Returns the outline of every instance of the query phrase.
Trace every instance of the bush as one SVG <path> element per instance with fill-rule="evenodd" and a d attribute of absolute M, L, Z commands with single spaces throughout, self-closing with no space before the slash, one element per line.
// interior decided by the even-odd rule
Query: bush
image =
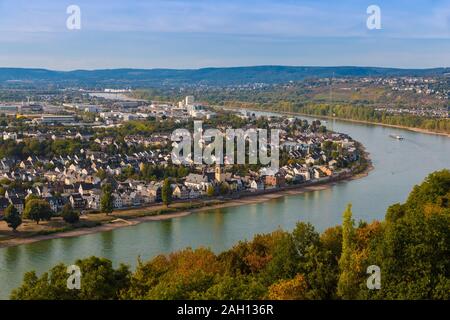
<path fill-rule="evenodd" d="M 73 209 L 70 204 L 66 204 L 63 209 L 61 215 L 64 221 L 71 224 L 75 223 L 79 221 L 79 213 L 73 210 Z"/>

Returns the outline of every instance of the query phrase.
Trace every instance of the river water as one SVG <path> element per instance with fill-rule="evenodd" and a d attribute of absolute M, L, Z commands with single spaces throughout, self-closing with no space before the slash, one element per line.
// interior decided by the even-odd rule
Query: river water
<path fill-rule="evenodd" d="M 368 176 L 358 180 L 341 182 L 328 189 L 298 195 L 286 196 L 263 203 L 206 211 L 185 217 L 162 221 L 154 221 L 101 233 L 86 235 L 81 237 L 50 240 L 14 247 L 0 249 L 0 299 L 7 299 L 11 290 L 20 285 L 24 272 L 32 270 L 42 273 L 60 261 L 70 265 L 77 259 L 93 255 L 109 258 L 117 265 L 122 262 L 134 267 L 138 256 L 145 260 L 162 253 L 166 253 L 186 247 L 209 247 L 216 252 L 229 248 L 239 240 L 250 239 L 256 234 L 270 232 L 280 227 L 291 231 L 298 221 L 309 221 L 320 231 L 340 223 L 342 213 L 349 202 L 353 203 L 353 212 L 356 222 L 360 219 L 371 221 L 375 219 L 383 219 L 388 206 L 397 202 L 403 202 L 414 185 L 421 182 L 430 172 L 450 167 L 450 138 L 373 125 L 345 122 L 330 119 L 326 125 L 332 130 L 349 134 L 355 139 L 363 143 L 369 153 L 375 168 Z M 401 142 L 388 136 L 400 134 L 405 138 Z"/>

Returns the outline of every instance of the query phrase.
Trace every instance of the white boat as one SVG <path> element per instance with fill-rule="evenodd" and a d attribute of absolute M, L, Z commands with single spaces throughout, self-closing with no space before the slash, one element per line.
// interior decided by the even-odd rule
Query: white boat
<path fill-rule="evenodd" d="M 390 137 L 398 140 L 403 140 L 404 138 L 400 135 L 389 135 Z"/>

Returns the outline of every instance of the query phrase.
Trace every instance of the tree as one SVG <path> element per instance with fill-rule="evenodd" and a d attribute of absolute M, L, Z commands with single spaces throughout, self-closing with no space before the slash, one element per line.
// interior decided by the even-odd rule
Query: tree
<path fill-rule="evenodd" d="M 17 231 L 15 230 L 22 224 L 22 220 L 16 208 L 11 204 L 6 208 L 5 212 L 4 219 L 9 227 L 13 229 L 13 231 Z"/>
<path fill-rule="evenodd" d="M 139 263 L 131 279 L 130 291 L 123 295 L 124 298 L 169 300 L 189 299 L 201 292 L 205 291 L 213 285 L 216 275 L 220 273 L 220 265 L 215 255 L 210 249 L 200 248 L 195 250 L 187 249 L 175 252 L 167 256 L 158 256 L 146 263 Z"/>
<path fill-rule="evenodd" d="M 25 199 L 25 205 L 30 201 L 38 199 L 42 199 L 40 197 L 34 194 L 32 194 L 28 195 Z"/>
<path fill-rule="evenodd" d="M 351 204 L 349 204 L 343 214 L 342 237 L 342 251 L 339 263 L 340 276 L 338 283 L 338 295 L 344 299 L 355 299 L 359 288 L 358 277 L 355 268 L 355 246 L 354 248 L 355 238 L 354 221 L 352 218 Z"/>
<path fill-rule="evenodd" d="M 222 195 L 226 195 L 230 193 L 230 187 L 228 183 L 226 182 L 222 182 L 220 185 L 220 194 Z"/>
<path fill-rule="evenodd" d="M 289 279 L 294 277 L 298 271 L 299 259 L 299 255 L 296 249 L 292 234 L 286 232 L 282 232 L 274 238 L 274 243 L 270 253 L 270 260 L 265 267 L 262 277 L 264 283 L 269 284 L 281 279 Z"/>
<path fill-rule="evenodd" d="M 172 202 L 172 192 L 173 192 L 171 187 L 170 182 L 168 178 L 167 177 L 164 181 L 161 193 L 163 203 L 168 207 L 171 202 Z"/>
<path fill-rule="evenodd" d="M 68 203 L 63 207 L 61 215 L 64 221 L 71 224 L 78 222 L 80 217 L 78 212 L 74 211 L 70 203 Z"/>
<path fill-rule="evenodd" d="M 101 168 L 97 171 L 96 175 L 100 180 L 104 180 L 107 176 L 106 171 Z"/>
<path fill-rule="evenodd" d="M 269 287 L 268 292 L 268 299 L 273 300 L 302 300 L 306 299 L 306 294 L 308 285 L 303 275 L 298 274 L 293 279 L 281 280 L 274 284 Z"/>
<path fill-rule="evenodd" d="M 102 193 L 100 201 L 100 205 L 101 211 L 107 214 L 107 215 L 111 213 L 112 213 L 114 206 L 114 198 L 112 194 L 112 188 L 111 184 L 107 183 L 102 186 Z"/>
<path fill-rule="evenodd" d="M 50 220 L 52 215 L 52 211 L 50 206 L 48 202 L 44 200 L 38 199 L 33 199 L 26 202 L 25 208 L 23 213 L 23 217 L 27 219 L 35 220 L 38 225 L 41 220 Z"/>
<path fill-rule="evenodd" d="M 209 186 L 207 189 L 207 196 L 209 197 L 213 197 L 215 194 L 215 188 L 213 186 Z"/>
<path fill-rule="evenodd" d="M 203 300 L 256 300 L 262 298 L 267 290 L 264 285 L 252 276 L 248 276 L 238 275 L 233 277 L 228 275 L 220 277 L 218 281 L 205 292 L 191 297 L 193 298 Z"/>
<path fill-rule="evenodd" d="M 72 290 L 67 288 L 67 281 L 68 277 L 67 268 L 64 264 L 58 264 L 39 278 L 34 271 L 28 272 L 25 275 L 21 286 L 12 292 L 10 297 L 14 300 L 62 300 L 95 300 L 118 299 L 121 291 L 126 289 L 129 285 L 130 272 L 127 266 L 121 264 L 117 269 L 114 269 L 111 261 L 104 258 L 92 257 L 76 261 L 75 265 L 79 267 L 82 275 L 81 290 Z"/>
<path fill-rule="evenodd" d="M 405 204 L 391 206 L 386 215 L 386 225 L 382 239 L 371 250 L 374 263 L 379 265 L 383 273 L 381 290 L 375 298 L 382 299 L 450 299 L 450 261 L 449 257 L 450 247 L 450 170 L 442 170 L 429 175 L 423 183 L 414 187 Z"/>

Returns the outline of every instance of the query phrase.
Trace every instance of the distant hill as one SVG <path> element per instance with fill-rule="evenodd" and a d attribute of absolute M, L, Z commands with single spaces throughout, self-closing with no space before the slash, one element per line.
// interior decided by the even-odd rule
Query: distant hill
<path fill-rule="evenodd" d="M 41 84 L 87 86 L 111 86 L 115 87 L 132 86 L 130 87 L 196 85 L 200 84 L 209 85 L 237 85 L 255 83 L 280 83 L 303 80 L 307 78 L 342 77 L 389 76 L 432 76 L 450 74 L 450 68 L 418 69 L 406 69 L 344 66 L 340 67 L 312 67 L 290 66 L 253 66 L 251 67 L 211 68 L 193 69 L 114 69 L 92 70 L 57 71 L 42 69 L 18 68 L 0 68 L 0 84 L 14 84 L 37 85 Z"/>

